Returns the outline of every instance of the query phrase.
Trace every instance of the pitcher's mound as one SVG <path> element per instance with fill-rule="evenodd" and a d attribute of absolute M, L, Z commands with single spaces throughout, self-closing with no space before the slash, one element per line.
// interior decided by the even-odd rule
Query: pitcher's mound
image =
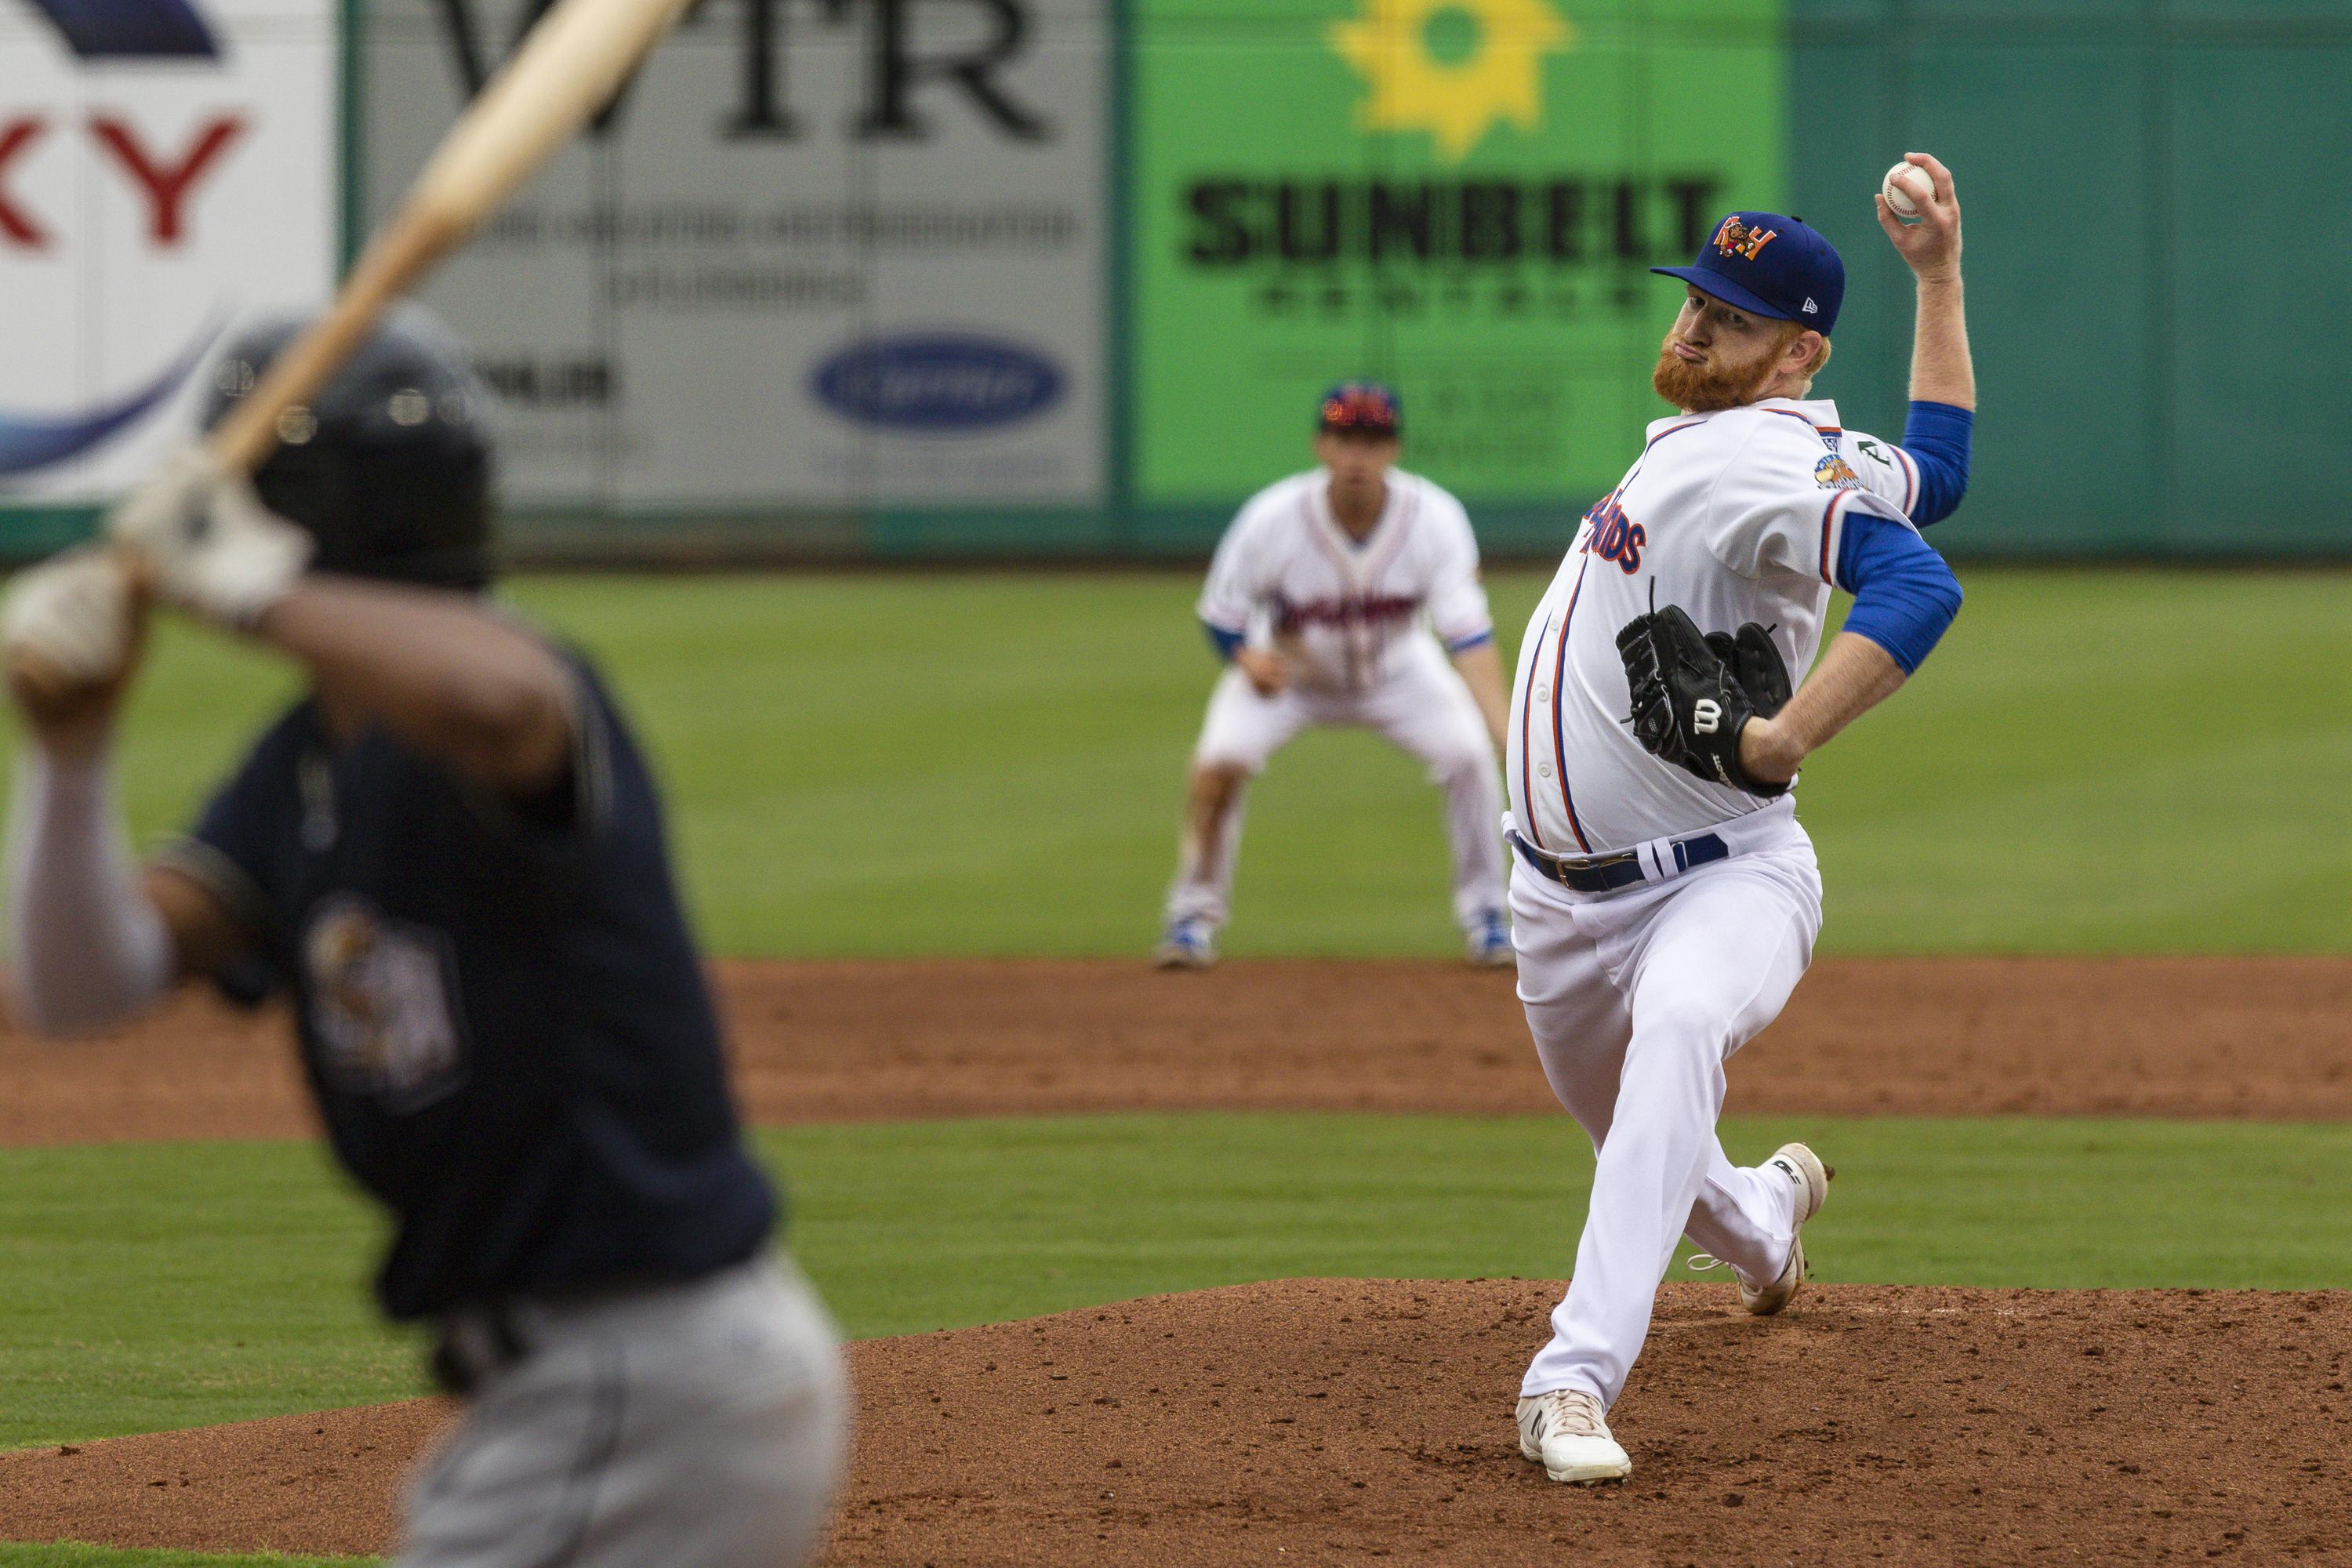
<path fill-rule="evenodd" d="M 2066 1292 L 1814 1287 L 1779 1320 L 1748 1319 L 1726 1285 L 1668 1285 L 1650 1344 L 1612 1419 L 1636 1466 L 1630 1482 L 1594 1489 L 1555 1486 L 1518 1455 L 1511 1415 L 1518 1377 L 1559 1289 L 1548 1281 L 1320 1281 L 1249 1285 L 856 1346 L 859 1448 L 825 1561 L 841 1565 L 1213 1564 L 1348 1562 L 1775 1564 L 2343 1561 L 2352 1520 L 2352 1292 Z M 343 1552 L 376 1549 L 396 1470 L 431 1425 L 417 1406 L 108 1442 L 0 1459 L 0 1538 Z"/>

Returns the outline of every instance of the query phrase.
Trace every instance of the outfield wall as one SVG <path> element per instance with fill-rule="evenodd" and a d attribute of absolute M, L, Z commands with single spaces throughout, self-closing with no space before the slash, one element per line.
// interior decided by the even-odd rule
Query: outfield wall
<path fill-rule="evenodd" d="M 2352 206 L 2314 188 L 2305 172 L 2315 149 L 2352 149 L 2352 4 L 2315 0 L 2075 0 L 2039 6 L 1990 0 L 1801 0 L 1791 24 L 1791 173 L 1798 211 L 1840 216 L 1857 211 L 1893 149 L 1927 147 L 1948 160 L 1965 181 L 1969 302 L 1983 405 L 1966 530 L 1938 542 L 1971 552 L 2260 555 L 2352 552 L 2352 382 L 2335 373 L 2329 302 L 2352 290 Z M 1883 245 L 1849 246 L 1851 291 L 1832 381 L 1857 423 L 1877 418 L 1903 395 L 1909 322 L 1899 264 Z"/>
<path fill-rule="evenodd" d="M 2352 0 L 708 0 L 592 130 L 433 281 L 427 296 L 473 340 L 499 399 L 511 537 L 529 553 L 593 558 L 1185 556 L 1202 552 L 1243 495 L 1302 462 L 1313 393 L 1339 375 L 1381 374 L 1404 392 L 1412 463 L 1465 495 L 1491 553 L 1553 553 L 1659 411 L 1645 379 L 1674 293 L 1647 266 L 1688 258 L 1714 214 L 1735 204 L 1798 211 L 1841 244 L 1853 277 L 1827 391 L 1852 426 L 1894 435 L 1902 418 L 1910 291 L 1867 204 L 1881 170 L 1906 147 L 1936 150 L 1959 171 L 1969 225 L 1970 306 L 1985 399 L 1969 521 L 1939 541 L 1956 553 L 2258 556 L 2352 553 L 2352 525 L 2335 496 L 2352 471 L 2352 390 L 2334 371 L 2328 301 L 2352 285 L 2352 217 L 2309 172 L 2352 140 Z M 240 238 L 226 253 L 163 257 L 186 320 L 154 326 L 157 344 L 302 291 L 250 266 L 274 237 L 375 221 L 540 0 L 371 0 L 345 26 L 345 190 L 287 186 L 274 219 L 188 199 L 192 225 Z M 185 426 L 190 390 L 78 455 L 1 475 L 0 538 L 19 552 L 52 542 Z M 0 433 L 89 416 L 127 374 L 72 331 L 5 324 Z M 0 221 L 0 269 L 29 268 L 103 321 L 136 276 L 118 241 L 31 247 Z M 231 61 L 93 59 L 56 48 L 68 92 L 152 98 Z M 0 166 L 0 201 L 48 177 L 24 148 Z M 14 71 L 0 90 L 0 132 L 37 111 Z M 47 0 L 15 47 L 45 47 Z"/>

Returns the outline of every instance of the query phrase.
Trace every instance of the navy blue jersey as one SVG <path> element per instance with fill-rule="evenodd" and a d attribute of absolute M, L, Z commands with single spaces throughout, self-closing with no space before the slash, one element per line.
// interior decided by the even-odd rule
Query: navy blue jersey
<path fill-rule="evenodd" d="M 374 727 L 335 745 L 311 701 L 299 702 L 272 727 L 164 862 L 210 889 L 253 934 L 252 973 L 220 977 L 233 995 L 290 987 L 304 1063 L 339 1159 L 394 1214 L 397 1230 L 376 1286 L 385 1310 L 404 1319 L 514 1295 L 551 1296 L 626 1282 L 690 1279 L 751 1257 L 775 1221 L 772 1190 L 745 1153 L 726 1088 L 716 1016 L 672 886 L 658 798 L 647 769 L 592 671 L 576 660 L 578 752 L 560 798 L 518 808 Z"/>

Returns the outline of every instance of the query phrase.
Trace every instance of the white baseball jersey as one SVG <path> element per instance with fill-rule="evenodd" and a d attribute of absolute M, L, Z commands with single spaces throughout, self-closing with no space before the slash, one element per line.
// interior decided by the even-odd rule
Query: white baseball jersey
<path fill-rule="evenodd" d="M 1557 576 L 1532 618 L 1517 661 L 1506 774 L 1516 827 L 1536 847 L 1564 856 L 1608 853 L 1664 837 L 1693 834 L 1769 804 L 1737 788 L 1706 781 L 1643 750 L 1625 721 L 1632 703 L 1615 636 L 1626 623 L 1653 607 L 1681 605 L 1704 632 L 1729 632 L 1752 620 L 1768 626 L 1796 682 L 1810 669 L 1819 647 L 1845 520 L 1860 511 L 1903 522 L 1919 487 L 1914 461 L 1895 444 L 1841 429 L 1833 403 L 1775 398 L 1719 413 L 1679 416 L 1652 424 L 1643 450 L 1617 487 L 1588 512 Z"/>
<path fill-rule="evenodd" d="M 1491 636 L 1491 617 L 1479 574 L 1478 547 L 1465 510 L 1455 498 L 1428 479 L 1396 468 L 1387 474 L 1388 502 L 1371 532 L 1360 542 L 1340 527 L 1328 508 L 1328 470 L 1318 468 L 1270 485 L 1245 503 L 1219 544 L 1197 610 L 1202 621 L 1223 632 L 1281 648 L 1291 660 L 1294 683 L 1308 691 L 1365 693 L 1396 672 L 1406 638 L 1434 634 L 1454 652 Z"/>

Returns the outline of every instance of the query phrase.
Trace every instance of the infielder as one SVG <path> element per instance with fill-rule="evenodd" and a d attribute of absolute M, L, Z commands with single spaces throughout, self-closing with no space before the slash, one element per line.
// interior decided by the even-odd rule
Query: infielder
<path fill-rule="evenodd" d="M 776 1200 L 743 1147 L 723 1077 L 718 1021 L 672 887 L 656 788 L 627 729 L 587 663 L 491 606 L 485 398 L 447 335 L 413 306 L 395 316 L 317 400 L 280 428 L 287 442 L 247 485 L 191 451 L 115 515 L 110 541 L 170 603 L 299 663 L 310 690 L 264 733 L 186 837 L 141 869 L 128 856 L 109 770 L 112 729 L 135 665 L 145 605 L 113 555 L 84 551 L 25 574 L 5 605 L 11 687 L 31 733 L 9 812 L 16 1003 L 27 1025 L 50 1035 L 111 1027 L 199 977 L 244 1002 L 289 991 L 302 1061 L 337 1157 L 394 1221 L 376 1293 L 388 1314 L 437 1325 L 436 1372 L 467 1400 L 464 1420 L 410 1493 L 400 1563 L 411 1568 L 771 1568 L 805 1559 L 824 1521 L 845 1441 L 845 1375 L 826 1315 L 795 1269 L 765 1249 Z M 221 364 L 215 418 L 292 334 L 288 323 L 244 338 Z"/>
<path fill-rule="evenodd" d="M 1444 793 L 1454 869 L 1453 910 L 1472 963 L 1500 967 L 1514 962 L 1505 914 L 1504 854 L 1495 826 L 1503 801 L 1495 773 L 1506 720 L 1502 681 L 1474 531 L 1461 502 L 1428 479 L 1395 468 L 1402 434 L 1398 397 L 1379 383 L 1345 383 L 1318 402 L 1314 450 L 1320 467 L 1271 485 L 1245 503 L 1218 546 L 1197 612 L 1225 669 L 1214 687 L 1192 761 L 1180 858 L 1157 958 L 1162 967 L 1208 967 L 1228 914 L 1247 783 L 1284 744 L 1310 725 L 1359 725 L 1374 729 L 1423 763 Z"/>
<path fill-rule="evenodd" d="M 1748 211 L 1727 216 L 1691 267 L 1654 269 L 1686 280 L 1687 295 L 1662 347 L 1653 384 L 1681 413 L 1657 423 L 1617 488 L 1592 508 L 1529 626 L 1517 670 L 1507 763 L 1520 994 L 1546 1077 L 1597 1150 L 1591 1204 L 1568 1292 L 1523 1382 L 1517 1416 L 1522 1451 L 1559 1482 L 1624 1478 L 1632 1466 L 1604 1420 L 1646 1338 L 1656 1288 L 1682 1234 L 1734 1270 L 1747 1310 L 1768 1315 L 1784 1307 L 1806 1277 L 1799 1229 L 1823 1204 L 1830 1170 L 1803 1144 L 1786 1144 L 1759 1167 L 1735 1167 L 1716 1137 L 1728 1058 L 1775 1017 L 1808 963 L 1822 915 L 1818 866 L 1789 793 L 1804 757 L 1899 687 L 1934 647 L 1960 605 L 1958 584 L 1915 527 L 1949 513 L 1965 489 L 1974 387 L 1961 307 L 1959 207 L 1943 164 L 1914 153 L 1924 200 L 1917 227 L 1902 226 L 1880 197 L 1880 222 L 1917 277 L 1911 407 L 1902 447 L 1844 428 L 1832 402 L 1807 400 L 1840 310 L 1844 268 L 1831 243 L 1795 217 Z M 1832 584 L 1855 595 L 1843 629 L 1814 668 Z M 1788 671 L 1812 671 L 1790 696 Z"/>

